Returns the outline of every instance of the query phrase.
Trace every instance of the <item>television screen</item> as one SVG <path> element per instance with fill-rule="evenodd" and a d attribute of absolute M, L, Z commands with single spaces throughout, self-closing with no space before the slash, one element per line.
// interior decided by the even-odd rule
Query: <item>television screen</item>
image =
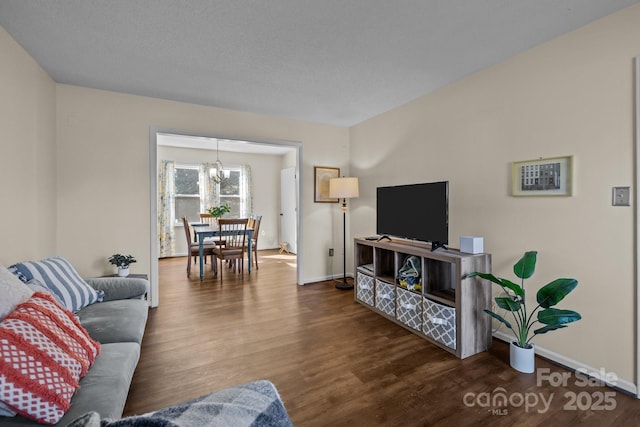
<path fill-rule="evenodd" d="M 382 187 L 377 187 L 377 234 L 383 236 L 392 236 L 441 244 L 448 244 L 448 181 L 440 182 L 405 185 Z"/>

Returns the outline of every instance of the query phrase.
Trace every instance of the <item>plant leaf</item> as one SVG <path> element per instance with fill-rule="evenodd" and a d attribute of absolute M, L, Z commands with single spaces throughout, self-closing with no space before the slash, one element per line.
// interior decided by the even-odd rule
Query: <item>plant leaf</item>
<path fill-rule="evenodd" d="M 537 257 L 537 251 L 527 251 L 523 256 L 514 266 L 513 270 L 515 274 L 518 278 L 525 279 L 530 278 L 534 274 Z"/>
<path fill-rule="evenodd" d="M 502 285 L 501 279 L 497 277 L 490 273 L 474 272 L 468 274 L 465 278 L 480 277 L 484 279 L 500 285 Z"/>
<path fill-rule="evenodd" d="M 564 324 L 558 324 L 556 325 L 547 325 L 541 328 L 534 330 L 534 335 L 537 334 L 543 334 L 550 331 L 562 328 L 568 327 Z"/>
<path fill-rule="evenodd" d="M 538 321 L 544 324 L 549 325 L 559 325 L 573 322 L 581 319 L 580 314 L 574 311 L 570 310 L 565 310 L 552 308 L 548 308 L 539 312 L 538 313 Z"/>
<path fill-rule="evenodd" d="M 507 328 L 512 329 L 510 322 L 509 322 L 501 316 L 489 310 L 485 309 L 483 311 L 495 319 L 503 323 Z"/>
<path fill-rule="evenodd" d="M 557 304 L 577 286 L 578 282 L 576 279 L 568 278 L 560 278 L 549 283 L 537 291 L 537 302 L 544 308 L 548 308 Z"/>
<path fill-rule="evenodd" d="M 519 311 L 521 306 L 519 302 L 513 300 L 512 298 L 508 297 L 496 297 L 495 300 L 498 306 L 503 309 L 510 311 Z"/>
<path fill-rule="evenodd" d="M 486 280 L 488 280 L 501 286 L 509 289 L 519 296 L 524 298 L 524 290 L 519 285 L 508 280 L 503 278 L 499 278 L 493 275 L 494 274 L 486 273 L 474 272 L 467 275 L 466 278 L 476 277 L 480 277 Z"/>

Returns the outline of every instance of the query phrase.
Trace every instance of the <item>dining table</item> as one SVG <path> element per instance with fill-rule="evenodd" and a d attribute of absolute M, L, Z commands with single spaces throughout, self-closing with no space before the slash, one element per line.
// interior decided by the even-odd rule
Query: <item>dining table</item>
<path fill-rule="evenodd" d="M 220 236 L 221 234 L 218 228 L 205 223 L 191 223 L 193 231 L 199 244 L 199 260 L 200 280 L 204 280 L 204 238 L 209 237 Z M 253 228 L 246 228 L 247 252 L 248 273 L 251 274 L 252 264 L 252 252 Z M 227 233 L 222 233 L 222 235 L 229 234 Z"/>

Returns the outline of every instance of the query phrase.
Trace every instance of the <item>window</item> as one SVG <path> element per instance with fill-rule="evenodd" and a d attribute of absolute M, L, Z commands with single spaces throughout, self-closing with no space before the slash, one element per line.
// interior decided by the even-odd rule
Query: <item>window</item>
<path fill-rule="evenodd" d="M 199 170 L 197 165 L 176 165 L 175 172 L 175 189 L 176 193 L 175 200 L 175 219 L 177 224 L 182 224 L 182 219 L 185 215 L 191 223 L 199 221 L 200 205 L 199 176 Z"/>
<path fill-rule="evenodd" d="M 239 169 L 229 168 L 224 168 L 222 178 L 219 184 L 219 192 L 220 204 L 227 204 L 232 208 L 229 217 L 239 218 L 247 215 L 244 211 L 241 183 L 241 172 Z"/>
<path fill-rule="evenodd" d="M 199 214 L 206 211 L 212 205 L 228 204 L 231 208 L 231 212 L 225 216 L 232 218 L 247 217 L 251 212 L 251 197 L 248 179 L 243 175 L 251 176 L 248 167 L 234 166 L 224 167 L 220 184 L 213 184 L 207 173 L 208 168 L 193 164 L 175 164 L 175 218 L 177 226 L 182 224 L 182 218 L 186 216 L 189 222 L 200 222 Z M 208 192 L 212 194 L 204 194 Z"/>

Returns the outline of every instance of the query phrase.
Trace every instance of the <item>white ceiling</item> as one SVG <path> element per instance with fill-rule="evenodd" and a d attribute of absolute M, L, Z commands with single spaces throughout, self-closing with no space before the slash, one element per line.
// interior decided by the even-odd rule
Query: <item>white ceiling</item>
<path fill-rule="evenodd" d="M 0 24 L 49 74 L 56 82 L 341 126 L 351 126 L 403 104 L 539 44 L 635 3 L 639 0 L 213 0 L 0 0 Z"/>

